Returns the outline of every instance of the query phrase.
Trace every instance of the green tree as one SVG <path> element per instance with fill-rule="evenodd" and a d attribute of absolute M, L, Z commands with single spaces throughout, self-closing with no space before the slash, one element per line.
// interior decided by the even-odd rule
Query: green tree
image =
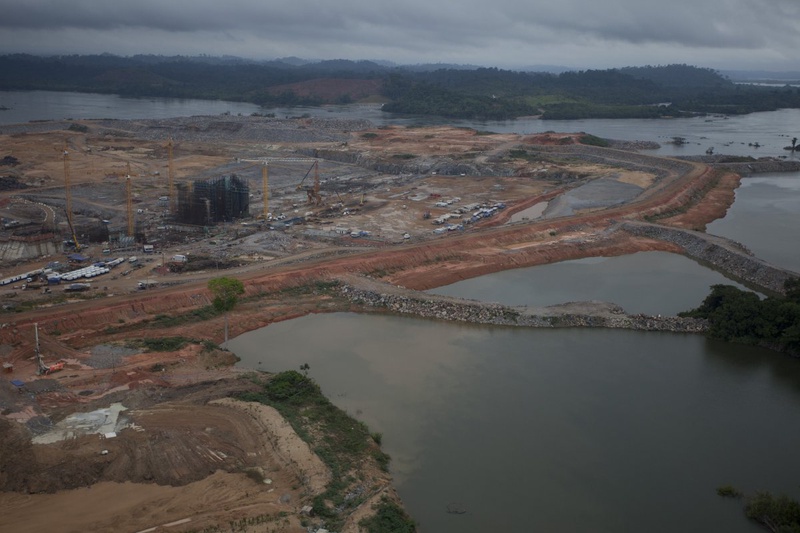
<path fill-rule="evenodd" d="M 239 280 L 234 278 L 224 277 L 210 279 L 207 286 L 214 296 L 212 303 L 215 310 L 225 314 L 225 324 L 224 343 L 227 344 L 228 340 L 228 312 L 234 308 L 240 295 L 244 294 L 244 284 Z"/>

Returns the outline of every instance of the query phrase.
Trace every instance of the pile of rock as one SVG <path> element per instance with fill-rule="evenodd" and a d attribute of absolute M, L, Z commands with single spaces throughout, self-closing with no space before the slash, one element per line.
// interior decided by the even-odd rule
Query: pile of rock
<path fill-rule="evenodd" d="M 358 286 L 348 283 L 341 284 L 341 292 L 349 300 L 360 307 L 379 309 L 386 312 L 432 319 L 505 326 L 546 328 L 565 327 L 596 327 L 653 331 L 688 332 L 696 333 L 705 331 L 708 326 L 706 320 L 666 316 L 628 315 L 619 306 L 601 302 L 578 302 L 543 308 L 514 307 L 493 303 L 488 303 L 438 296 L 412 291 L 386 286 L 387 290 L 380 290 L 372 280 L 369 286 Z"/>

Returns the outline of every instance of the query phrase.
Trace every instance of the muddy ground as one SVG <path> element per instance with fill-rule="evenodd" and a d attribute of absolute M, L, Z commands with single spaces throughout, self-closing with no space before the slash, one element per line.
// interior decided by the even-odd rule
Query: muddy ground
<path fill-rule="evenodd" d="M 0 300 L 10 305 L 0 317 L 0 358 L 11 366 L 0 384 L 0 487 L 0 527 L 35 532 L 58 520 L 66 531 L 102 530 L 114 521 L 119 531 L 136 531 L 176 522 L 168 531 L 198 530 L 244 517 L 263 517 L 247 531 L 300 531 L 301 509 L 321 487 L 313 484 L 314 458 L 298 459 L 276 444 L 285 439 L 296 452 L 303 446 L 267 416 L 213 402 L 254 386 L 231 369 L 231 355 L 213 346 L 223 340 L 223 317 L 197 314 L 211 303 L 206 280 L 225 274 L 243 279 L 247 295 L 230 316 L 231 336 L 277 321 L 312 313 L 352 309 L 326 285 L 338 275 L 358 273 L 420 290 L 499 270 L 595 255 L 617 255 L 643 250 L 679 251 L 676 246 L 610 230 L 619 219 L 655 217 L 659 223 L 698 228 L 722 215 L 732 202 L 738 176 L 711 172 L 702 164 L 667 163 L 654 172 L 651 158 L 631 158 L 612 150 L 605 163 L 595 150 L 587 159 L 536 149 L 575 143 L 578 134 L 497 135 L 447 127 L 370 129 L 370 124 L 234 117 L 166 121 L 82 121 L 88 132 L 69 131 L 60 123 L 3 128 L 3 146 L 19 163 L 2 171 L 28 188 L 0 191 L 0 215 L 21 225 L 5 229 L 0 241 L 18 239 L 26 233 L 54 231 L 60 240 L 70 236 L 64 213 L 64 175 L 71 176 L 73 209 L 81 227 L 109 226 L 114 233 L 127 224 L 124 178 L 133 174 L 135 216 L 147 240 L 156 244 L 156 254 L 144 256 L 140 248 L 113 249 L 110 255 L 126 257 L 126 262 L 79 294 L 23 288 L 21 282 L 0 288 Z M 322 206 L 309 206 L 299 185 L 309 167 L 307 161 L 277 161 L 269 165 L 269 213 L 306 216 L 305 223 L 275 230 L 257 218 L 206 228 L 169 228 L 166 139 L 175 139 L 175 173 L 179 181 L 234 172 L 251 181 L 253 215 L 264 211 L 260 165 L 239 160 L 264 157 L 308 159 L 308 153 L 325 153 L 319 164 Z M 107 407 L 122 401 L 129 425 L 111 438 L 83 434 L 54 444 L 33 444 L 29 441 L 72 413 Z M 462 206 L 504 204 L 492 216 L 438 235 L 431 221 Z M 38 325 L 45 362 L 64 361 L 65 370 L 48 376 L 36 376 L 34 323 Z M 180 337 L 190 341 L 177 351 L 153 352 L 134 341 Z M 5 262 L 0 277 L 37 268 L 62 256 Z M 90 241 L 81 251 L 97 260 L 111 243 Z M 170 257 L 186 254 L 199 268 L 170 268 Z M 375 495 L 389 488 L 390 479 L 375 471 Z M 546 204 L 534 216 L 511 220 L 515 213 Z M 253 471 L 266 473 L 273 483 L 265 484 Z M 137 289 L 138 281 L 153 282 L 149 290 Z M 25 382 L 21 389 L 10 384 L 10 378 Z M 356 238 L 349 236 L 355 230 L 368 232 Z"/>

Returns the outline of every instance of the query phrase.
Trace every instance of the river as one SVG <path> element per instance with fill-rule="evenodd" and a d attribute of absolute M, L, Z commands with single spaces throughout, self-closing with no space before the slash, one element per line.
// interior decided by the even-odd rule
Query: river
<path fill-rule="evenodd" d="M 162 118 L 197 115 L 272 113 L 279 117 L 306 115 L 323 117 L 368 119 L 377 125 L 451 125 L 501 133 L 584 132 L 611 139 L 653 141 L 661 144 L 661 148 L 647 152 L 665 156 L 698 155 L 713 147 L 716 153 L 758 157 L 799 157 L 783 148 L 791 144 L 791 138 L 799 135 L 800 109 L 791 109 L 737 116 L 713 116 L 673 119 L 592 119 L 561 121 L 545 121 L 534 118 L 526 118 L 504 121 L 475 121 L 446 119 L 439 117 L 397 115 L 382 112 L 379 105 L 348 105 L 265 109 L 253 104 L 221 101 L 161 98 L 125 98 L 114 95 L 43 91 L 0 91 L 0 105 L 10 109 L 0 112 L 0 125 L 40 120 L 72 118 Z M 684 137 L 688 143 L 680 146 L 669 144 L 673 137 Z"/>
<path fill-rule="evenodd" d="M 743 179 L 741 186 L 737 189 L 735 202 L 725 217 L 708 225 L 707 232 L 737 240 L 746 245 L 760 258 L 779 266 L 800 272 L 800 243 L 798 243 L 798 232 L 800 228 L 800 173 L 782 173 L 780 174 L 765 174 Z"/>
<path fill-rule="evenodd" d="M 745 289 L 742 285 L 683 256 L 664 252 L 641 252 L 619 257 L 595 257 L 505 271 L 465 280 L 428 291 L 436 294 L 496 302 L 511 306 L 522 305 L 540 307 L 572 301 L 595 300 L 614 302 L 630 313 L 673 315 L 698 306 L 714 284 L 730 284 Z"/>
<path fill-rule="evenodd" d="M 426 532 L 547 531 L 755 532 L 760 529 L 743 518 L 739 503 L 718 498 L 714 488 L 729 483 L 746 492 L 766 489 L 798 495 L 796 446 L 800 439 L 800 366 L 793 360 L 760 350 L 707 341 L 702 336 L 603 330 L 527 330 L 467 326 L 396 317 L 337 314 L 310 316 L 278 324 L 234 338 L 228 347 L 242 357 L 242 367 L 274 370 L 297 369 L 305 362 L 332 401 L 383 434 L 384 449 L 393 456 L 392 473 L 410 512 Z M 466 507 L 466 515 L 446 514 L 446 506 L 453 501 Z"/>
<path fill-rule="evenodd" d="M 392 471 L 407 508 L 425 532 L 546 531 L 761 532 L 759 527 L 743 518 L 740 503 L 719 498 L 714 488 L 729 483 L 746 492 L 769 490 L 798 496 L 796 447 L 800 441 L 800 363 L 763 350 L 708 341 L 703 336 L 604 330 L 531 330 L 469 326 L 397 317 L 333 314 L 302 317 L 239 336 L 228 343 L 246 368 L 280 371 L 310 364 L 312 374 L 332 401 L 383 434 L 384 448 L 393 456 Z M 619 302 L 633 312 L 669 313 L 698 304 L 709 284 L 724 281 L 715 273 L 676 255 L 649 253 L 609 259 L 592 259 L 542 267 L 535 273 L 501 273 L 508 281 L 488 282 L 480 298 L 499 300 L 505 290 L 519 300 L 547 296 L 538 303 L 595 298 Z M 655 153 L 666 155 L 703 153 L 711 144 L 720 152 L 742 155 L 783 155 L 800 117 L 800 111 L 790 110 L 737 117 L 660 120 L 545 122 L 533 119 L 486 123 L 450 121 L 446 123 L 500 132 L 585 131 L 602 137 L 663 142 L 676 135 L 691 141 L 683 147 L 665 145 Z M 709 226 L 709 231 L 737 239 L 777 264 L 794 268 L 798 247 L 789 248 L 798 226 L 797 190 L 798 175 L 778 175 L 746 179 L 727 218 Z M 159 99 L 133 100 L 112 96 L 33 92 L 0 94 L 0 104 L 14 109 L 0 112 L 0 124 L 52 118 L 159 118 L 200 114 L 252 113 L 250 104 Z M 272 110 L 279 116 L 303 114 L 367 118 L 381 124 L 437 123 L 437 119 L 387 116 L 375 107 L 348 106 L 319 109 Z M 464 506 L 468 513 L 459 516 L 444 512 L 451 501 Z M 539 275 L 547 286 L 537 291 L 530 279 Z"/>
<path fill-rule="evenodd" d="M 0 107 L 9 108 L 0 112 L 0 125 L 20 123 L 38 120 L 89 119 L 121 119 L 166 118 L 182 116 L 207 115 L 216 115 L 224 113 L 248 115 L 261 111 L 260 107 L 254 104 L 208 100 L 161 98 L 127 98 L 116 95 L 68 92 L 38 91 L 0 91 Z"/>

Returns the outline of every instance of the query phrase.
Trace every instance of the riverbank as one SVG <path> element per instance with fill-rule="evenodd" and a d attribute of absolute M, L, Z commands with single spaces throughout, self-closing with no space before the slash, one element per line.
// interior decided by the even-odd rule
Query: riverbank
<path fill-rule="evenodd" d="M 774 266 L 756 257 L 744 246 L 728 239 L 699 232 L 683 229 L 630 221 L 622 224 L 622 229 L 634 235 L 660 240 L 678 245 L 684 254 L 702 263 L 707 264 L 729 276 L 765 293 L 785 294 L 784 286 L 787 280 L 800 277 L 800 273 Z"/>
<path fill-rule="evenodd" d="M 594 327 L 646 331 L 663 331 L 679 333 L 701 333 L 707 330 L 707 321 L 698 319 L 638 314 L 632 315 L 613 303 L 592 301 L 586 302 L 573 302 L 541 308 L 534 308 L 522 306 L 509 306 L 430 294 L 406 289 L 362 277 L 348 276 L 343 278 L 340 292 L 352 303 L 364 311 L 379 311 L 422 318 L 498 326 L 546 328 Z"/>

